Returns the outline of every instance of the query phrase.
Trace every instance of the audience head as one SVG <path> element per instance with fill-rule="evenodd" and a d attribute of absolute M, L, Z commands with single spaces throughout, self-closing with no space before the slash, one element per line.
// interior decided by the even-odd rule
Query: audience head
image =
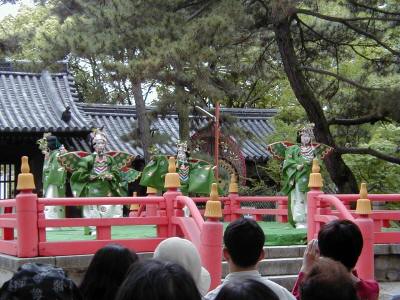
<path fill-rule="evenodd" d="M 110 244 L 98 250 L 95 254 L 86 272 L 80 287 L 81 292 L 85 299 L 88 300 L 114 299 L 116 293 L 119 287 L 124 280 L 128 272 L 129 267 L 138 260 L 138 256 L 132 250 L 116 244 Z"/>
<path fill-rule="evenodd" d="M 264 255 L 263 248 L 265 240 L 265 236 L 263 231 L 255 220 L 248 218 L 241 218 L 230 223 L 227 227 L 224 234 L 224 239 L 225 249 L 228 253 L 231 261 L 237 266 L 243 268 L 248 268 L 256 265 L 257 263 Z"/>
<path fill-rule="evenodd" d="M 11 299 L 18 300 L 28 300 L 32 299 L 51 300 L 79 300 L 83 299 L 77 287 L 72 280 L 68 278 L 63 269 L 48 264 L 28 263 L 23 265 L 22 265 L 9 281 L 5 282 L 0 291 L 0 300 L 7 300 Z"/>
<path fill-rule="evenodd" d="M 133 299 L 138 300 L 185 300 L 189 299 L 194 300 L 201 300 L 201 296 L 194 281 L 188 272 L 182 267 L 176 263 L 159 261 L 157 260 L 149 260 L 144 262 L 140 262 L 131 269 L 127 277 L 121 286 L 116 296 L 115 300 L 129 300 Z"/>
<path fill-rule="evenodd" d="M 339 262 L 326 258 L 320 258 L 313 266 L 300 285 L 300 300 L 358 300 L 355 284 L 351 277 L 351 276 L 347 269 Z"/>
<path fill-rule="evenodd" d="M 321 256 L 333 259 L 342 263 L 349 271 L 354 268 L 361 253 L 363 245 L 363 238 L 360 230 L 356 224 L 348 220 L 335 220 L 324 225 L 319 232 L 318 237 L 318 244 Z"/>
<path fill-rule="evenodd" d="M 260 299 L 267 300 L 279 300 L 279 298 L 269 287 L 262 283 L 256 280 L 252 279 L 244 279 L 242 280 L 232 281 L 224 285 L 223 286 L 214 300 L 256 300 Z"/>
<path fill-rule="evenodd" d="M 198 251 L 194 244 L 188 240 L 177 237 L 173 237 L 165 240 L 161 242 L 155 250 L 154 254 L 154 258 L 163 261 L 168 261 L 176 263 L 180 265 L 187 271 L 191 274 L 195 282 L 197 287 L 202 295 L 206 294 L 210 286 L 211 280 L 209 272 L 201 266 L 201 259 Z"/>

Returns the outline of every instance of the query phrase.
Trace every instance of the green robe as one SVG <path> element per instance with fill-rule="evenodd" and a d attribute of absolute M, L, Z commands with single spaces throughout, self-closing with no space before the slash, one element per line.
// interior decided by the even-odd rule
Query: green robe
<path fill-rule="evenodd" d="M 66 170 L 60 164 L 58 161 L 58 157 L 60 154 L 60 150 L 54 150 L 49 153 L 49 158 L 44 161 L 42 181 L 43 183 L 43 193 L 44 197 L 49 197 L 49 195 L 46 196 L 49 186 L 52 185 L 55 187 L 55 191 L 58 197 L 65 197 Z"/>
<path fill-rule="evenodd" d="M 106 161 L 107 169 L 99 175 L 94 172 L 94 166 L 96 154 L 94 153 L 85 157 L 81 158 L 78 164 L 78 169 L 74 171 L 70 179 L 71 187 L 74 197 L 94 197 L 117 196 L 126 196 L 127 192 L 125 187 L 125 183 L 121 179 L 119 170 L 117 168 L 113 158 L 106 154 Z M 112 179 L 108 181 L 104 176 L 109 174 L 112 175 Z M 95 176 L 95 179 L 91 179 L 91 176 Z"/>
<path fill-rule="evenodd" d="M 289 196 L 288 203 L 288 215 L 289 221 L 293 226 L 295 223 L 292 214 L 292 207 L 294 199 L 291 199 L 291 193 L 297 186 L 300 192 L 304 194 L 303 197 L 306 197 L 305 193 L 307 193 L 309 189 L 308 186 L 309 176 L 311 172 L 311 162 L 306 160 L 301 154 L 300 145 L 294 145 L 287 148 L 285 154 L 285 158 L 282 171 L 283 173 L 283 187 L 281 192 Z M 303 165 L 302 169 L 298 170 L 298 165 Z"/>
<path fill-rule="evenodd" d="M 185 195 L 192 193 L 209 195 L 211 190 L 211 184 L 216 182 L 214 175 L 214 172 L 211 165 L 206 162 L 200 160 L 196 162 L 189 162 L 189 179 L 184 183 L 181 182 L 181 192 Z M 140 181 L 140 185 L 154 188 L 160 191 L 165 190 L 164 186 L 165 176 L 168 172 L 168 161 L 167 156 L 161 155 L 153 157 L 151 161 L 146 165 L 142 172 L 142 176 Z"/>

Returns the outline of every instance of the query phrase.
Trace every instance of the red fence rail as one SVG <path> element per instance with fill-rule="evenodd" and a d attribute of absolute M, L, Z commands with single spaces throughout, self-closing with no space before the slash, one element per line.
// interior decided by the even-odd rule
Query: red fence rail
<path fill-rule="evenodd" d="M 4 200 L 0 201 L 0 206 L 6 213 L 0 214 L 0 224 L 3 234 L 0 244 L 0 252 L 19 257 L 53 256 L 60 255 L 91 254 L 112 241 L 134 249 L 138 252 L 151 251 L 164 239 L 173 236 L 180 236 L 191 240 L 199 250 L 204 264 L 208 269 L 212 277 L 212 287 L 218 285 L 221 277 L 222 241 L 222 225 L 217 217 L 210 217 L 205 221 L 196 204 L 209 201 L 206 197 L 192 198 L 182 196 L 175 186 L 169 185 L 168 191 L 161 196 L 153 194 L 146 197 L 110 197 L 88 198 L 57 198 L 53 199 L 39 198 L 32 192 L 32 188 L 19 187 L 20 192 L 15 199 Z M 357 223 L 363 233 L 364 247 L 358 266 L 359 275 L 363 278 L 373 278 L 373 243 L 400 243 L 400 232 L 385 232 L 381 230 L 391 220 L 400 220 L 400 211 L 379 210 L 364 212 L 360 210 L 350 210 L 351 202 L 367 201 L 366 192 L 362 195 L 328 195 L 321 192 L 322 183 L 316 183 L 312 180 L 315 173 L 314 167 L 310 179 L 311 190 L 308 194 L 307 213 L 308 230 L 307 235 L 309 240 L 316 236 L 321 225 L 334 219 L 349 219 Z M 237 189 L 231 188 L 228 197 L 220 197 L 223 207 L 222 213 L 224 221 L 232 221 L 248 213 L 256 218 L 263 215 L 275 215 L 280 222 L 287 222 L 287 196 L 238 196 Z M 123 218 L 84 218 L 62 219 L 44 219 L 44 206 L 122 205 L 138 204 L 142 206 L 145 217 L 139 214 Z M 48 241 L 46 237 L 46 227 L 83 227 L 85 226 L 95 226 L 97 231 L 96 239 L 87 241 L 78 240 L 68 241 Z M 156 225 L 156 238 L 130 238 L 113 240 L 111 234 L 111 226 L 126 226 L 129 225 Z M 367 197 L 374 202 L 400 202 L 400 194 L 380 195 L 374 194 Z M 257 202 L 275 203 L 275 208 L 263 209 L 243 207 L 244 202 L 248 203 Z M 185 217 L 183 210 L 184 206 L 188 209 L 191 217 Z"/>
<path fill-rule="evenodd" d="M 220 282 L 222 270 L 221 262 L 222 258 L 222 235 L 223 227 L 221 222 L 211 214 L 205 221 L 198 211 L 196 205 L 191 198 L 185 197 L 177 190 L 179 186 L 179 176 L 175 173 L 168 173 L 166 179 L 166 186 L 168 190 L 162 196 L 150 195 L 146 197 L 107 197 L 85 198 L 39 198 L 32 191 L 35 187 L 33 181 L 33 176 L 29 172 L 26 156 L 23 160 L 17 188 L 20 192 L 15 199 L 0 201 L 0 207 L 6 213 L 0 214 L 0 228 L 4 231 L 0 243 L 0 252 L 19 257 L 55 256 L 83 254 L 93 254 L 100 248 L 112 242 L 121 244 L 138 252 L 154 251 L 157 245 L 166 238 L 174 236 L 184 237 L 194 242 L 200 253 L 204 265 L 208 267 L 211 277 L 211 288 L 215 288 Z M 73 206 L 96 205 L 120 205 L 123 204 L 129 205 L 137 204 L 151 208 L 145 218 L 138 216 L 115 218 L 81 218 L 59 219 L 45 219 L 44 210 L 45 206 Z M 96 226 L 96 240 L 47 241 L 46 229 L 50 227 L 85 227 L 87 226 Z M 144 238 L 138 238 L 112 239 L 111 230 L 112 226 L 127 226 L 130 225 L 156 225 L 156 237 Z M 182 209 L 185 205 L 189 207 L 192 217 L 184 217 Z M 176 170 L 172 160 L 170 169 Z M 217 190 L 216 185 L 213 190 Z"/>

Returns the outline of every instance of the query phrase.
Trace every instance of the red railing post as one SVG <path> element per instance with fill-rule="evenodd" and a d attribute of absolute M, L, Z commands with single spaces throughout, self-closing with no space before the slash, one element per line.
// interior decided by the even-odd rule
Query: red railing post
<path fill-rule="evenodd" d="M 168 219 L 167 236 L 171 237 L 176 235 L 176 226 L 173 225 L 172 220 L 172 216 L 174 216 L 174 204 L 177 196 L 182 195 L 181 193 L 176 190 L 180 187 L 180 180 L 179 175 L 176 171 L 175 158 L 170 156 L 169 161 L 168 172 L 165 177 L 165 182 L 164 187 L 168 189 L 163 195 L 165 202 L 165 207 L 166 215 Z"/>
<path fill-rule="evenodd" d="M 157 216 L 157 212 L 158 208 L 156 204 L 146 204 L 146 216 Z M 147 187 L 147 196 L 149 197 L 156 196 L 157 194 L 157 190 L 153 188 L 149 187 Z"/>
<path fill-rule="evenodd" d="M 14 240 L 14 228 L 3 228 L 3 239 L 6 240 Z M 11 214 L 13 208 L 11 207 L 4 207 L 4 214 Z"/>
<path fill-rule="evenodd" d="M 282 210 L 283 209 L 288 209 L 287 200 L 278 200 L 277 203 L 277 208 Z M 287 214 L 285 215 L 277 215 L 276 218 L 277 222 L 283 223 L 287 223 L 288 221 L 288 216 Z"/>
<path fill-rule="evenodd" d="M 314 217 L 316 215 L 318 207 L 318 201 L 316 197 L 322 193 L 321 188 L 323 187 L 322 178 L 320 173 L 320 168 L 317 159 L 313 159 L 312 172 L 310 175 L 308 187 L 311 189 L 307 194 L 307 240 L 310 241 L 316 237 L 319 228 L 316 223 Z"/>
<path fill-rule="evenodd" d="M 137 217 L 135 216 L 139 217 L 140 205 L 138 203 L 134 203 L 129 206 L 129 217 Z M 133 197 L 137 197 L 137 192 L 133 192 Z"/>
<path fill-rule="evenodd" d="M 218 198 L 217 184 L 214 183 L 211 190 L 210 199 L 206 204 L 205 217 L 207 218 L 202 227 L 200 239 L 201 245 L 199 250 L 203 265 L 209 272 L 211 277 L 211 284 L 210 289 L 214 289 L 221 283 L 222 267 L 222 246 L 223 228 L 223 224 L 219 221 L 222 216 L 221 203 Z"/>
<path fill-rule="evenodd" d="M 367 280 L 374 279 L 374 224 L 373 220 L 369 217 L 371 213 L 371 205 L 367 192 L 366 184 L 362 182 L 360 190 L 360 197 L 357 201 L 356 213 L 359 215 L 355 222 L 359 227 L 363 237 L 363 248 L 360 256 L 357 263 L 356 267 L 358 275 L 363 279 Z"/>
<path fill-rule="evenodd" d="M 233 221 L 239 218 L 239 216 L 238 215 L 234 213 L 235 209 L 241 208 L 240 207 L 240 203 L 237 199 L 239 198 L 238 189 L 238 185 L 237 180 L 235 174 L 231 174 L 231 177 L 229 187 L 229 192 L 228 196 L 229 200 L 224 203 L 224 221 L 232 222 Z"/>
<path fill-rule="evenodd" d="M 162 238 L 167 238 L 168 236 L 168 226 L 166 225 L 157 225 L 157 237 Z M 159 207 L 158 214 L 160 217 L 164 217 L 167 216 L 166 207 L 166 201 L 164 198 L 161 202 L 160 200 L 158 207 Z"/>
<path fill-rule="evenodd" d="M 38 200 L 37 195 L 31 192 L 35 188 L 33 176 L 30 172 L 27 156 L 22 156 L 21 173 L 18 175 L 17 190 L 21 192 L 16 196 L 16 207 L 17 229 L 17 257 L 34 257 L 38 256 L 38 243 L 37 200 Z"/>

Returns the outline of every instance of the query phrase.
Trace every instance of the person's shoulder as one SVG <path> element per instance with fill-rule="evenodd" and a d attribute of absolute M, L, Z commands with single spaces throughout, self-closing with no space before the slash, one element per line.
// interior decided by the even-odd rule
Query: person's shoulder
<path fill-rule="evenodd" d="M 370 300 L 378 299 L 379 293 L 379 283 L 374 280 L 366 280 L 360 279 L 357 283 L 356 285 L 357 293 L 361 299 L 372 299 Z"/>
<path fill-rule="evenodd" d="M 294 300 L 296 299 L 293 294 L 284 287 L 266 278 L 262 278 L 262 282 L 267 286 L 273 290 L 280 300 Z"/>
<path fill-rule="evenodd" d="M 214 300 L 221 289 L 223 284 L 222 284 L 218 286 L 214 289 L 208 292 L 203 298 L 203 300 Z"/>

